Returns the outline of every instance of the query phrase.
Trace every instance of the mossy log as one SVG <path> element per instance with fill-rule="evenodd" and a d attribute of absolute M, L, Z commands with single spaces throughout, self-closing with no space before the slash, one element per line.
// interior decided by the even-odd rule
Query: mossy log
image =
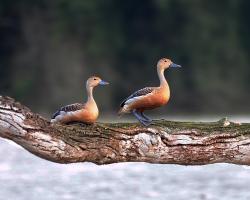
<path fill-rule="evenodd" d="M 97 123 L 93 125 L 76 124 L 66 125 L 53 124 L 39 115 L 33 113 L 26 107 L 8 97 L 0 97 L 0 137 L 12 140 L 30 152 L 44 159 L 54 162 L 61 163 L 92 162 L 98 164 L 106 164 L 122 162 L 142 162 L 168 164 L 193 165 L 201 165 L 215 163 L 229 163 L 250 165 L 250 124 L 245 124 L 234 123 L 224 119 L 217 122 L 176 122 L 161 120 L 154 121 L 149 127 L 145 127 L 137 123 Z"/>

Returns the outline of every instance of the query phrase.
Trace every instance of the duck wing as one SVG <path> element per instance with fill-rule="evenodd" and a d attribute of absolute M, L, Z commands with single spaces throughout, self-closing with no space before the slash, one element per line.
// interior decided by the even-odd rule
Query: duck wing
<path fill-rule="evenodd" d="M 84 109 L 84 104 L 79 103 L 75 103 L 73 104 L 67 105 L 63 107 L 62 107 L 58 110 L 52 115 L 52 119 L 54 119 L 59 115 L 64 114 L 62 113 L 74 112 L 82 109 L 83 107 Z"/>
<path fill-rule="evenodd" d="M 144 88 L 139 90 L 135 92 L 123 101 L 120 105 L 120 107 L 123 107 L 130 99 L 130 101 L 134 98 L 135 98 L 147 95 L 154 91 L 155 87 L 146 87 Z"/>

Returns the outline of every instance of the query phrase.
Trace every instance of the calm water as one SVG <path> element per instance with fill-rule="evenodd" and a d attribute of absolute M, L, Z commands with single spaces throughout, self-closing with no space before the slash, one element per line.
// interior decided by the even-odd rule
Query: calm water
<path fill-rule="evenodd" d="M 117 164 L 102 166 L 98 166 L 88 163 L 62 165 L 49 162 L 36 157 L 17 146 L 5 140 L 0 140 L 0 199 L 9 200 L 27 200 L 31 199 L 42 200 L 58 200 L 78 199 L 101 200 L 111 199 L 128 200 L 144 200 L 151 199 L 164 200 L 168 199 L 175 200 L 185 200 L 189 199 L 196 200 L 210 200 L 250 199 L 250 169 L 240 166 L 224 164 L 220 164 L 205 166 L 188 167 L 173 165 L 154 165 L 143 163 L 133 163 Z"/>

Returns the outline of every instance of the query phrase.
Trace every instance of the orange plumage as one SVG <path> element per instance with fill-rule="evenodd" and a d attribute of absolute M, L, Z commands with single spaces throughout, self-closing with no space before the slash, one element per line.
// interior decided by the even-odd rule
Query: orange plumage
<path fill-rule="evenodd" d="M 137 119 L 143 124 L 145 125 L 149 125 L 152 120 L 145 116 L 143 112 L 147 110 L 153 109 L 164 105 L 169 101 L 170 95 L 170 90 L 167 82 L 164 75 L 164 72 L 167 68 L 172 67 L 180 67 L 180 65 L 174 64 L 171 60 L 164 58 L 163 58 L 158 61 L 157 66 L 157 70 L 160 81 L 160 86 L 158 87 L 147 87 L 137 91 L 124 100 L 121 105 L 121 110 L 120 108 L 119 114 L 123 114 L 132 112 Z"/>
<path fill-rule="evenodd" d="M 143 112 L 146 110 L 150 110 L 164 105 L 167 104 L 168 101 L 170 97 L 170 92 L 168 87 L 160 88 L 162 87 L 154 89 L 151 93 L 150 93 L 135 101 L 130 104 L 128 104 L 129 110 L 133 110 L 136 109 L 141 112 Z"/>
<path fill-rule="evenodd" d="M 61 108 L 56 112 L 54 114 L 52 117 L 51 121 L 52 123 L 57 122 L 62 123 L 77 122 L 81 122 L 90 124 L 95 123 L 99 115 L 99 111 L 96 103 L 93 97 L 93 89 L 98 85 L 107 85 L 108 83 L 104 81 L 103 81 L 98 77 L 93 76 L 88 79 L 86 85 L 87 92 L 88 96 L 88 101 L 84 104 L 77 103 L 65 106 Z"/>

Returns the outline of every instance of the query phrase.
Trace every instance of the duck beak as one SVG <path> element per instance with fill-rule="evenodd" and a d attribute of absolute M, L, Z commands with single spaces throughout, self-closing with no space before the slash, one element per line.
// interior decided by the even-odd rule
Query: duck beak
<path fill-rule="evenodd" d="M 99 85 L 109 85 L 109 83 L 105 81 L 101 80 L 99 83 Z"/>
<path fill-rule="evenodd" d="M 174 63 L 171 63 L 169 67 L 178 68 L 179 68 L 181 67 L 182 66 Z"/>

